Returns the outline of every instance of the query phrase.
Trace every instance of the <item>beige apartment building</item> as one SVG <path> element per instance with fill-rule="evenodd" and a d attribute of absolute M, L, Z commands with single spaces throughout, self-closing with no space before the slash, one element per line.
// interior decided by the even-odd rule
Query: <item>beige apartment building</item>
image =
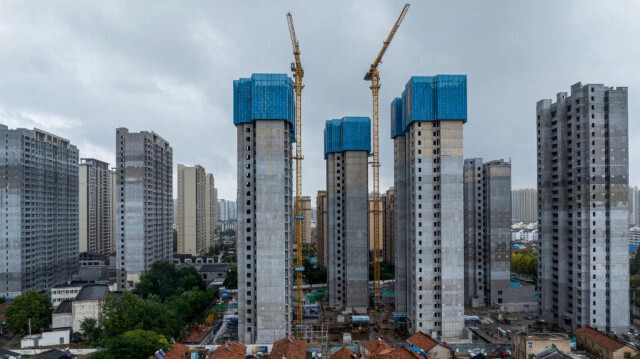
<path fill-rule="evenodd" d="M 183 254 L 200 255 L 204 254 L 212 243 L 216 220 L 216 212 L 217 196 L 212 174 L 207 174 L 204 168 L 198 164 L 191 168 L 178 163 L 178 194 L 177 205 L 178 253 Z"/>
<path fill-rule="evenodd" d="M 549 347 L 555 346 L 559 350 L 564 353 L 571 353 L 571 342 L 569 337 L 567 334 L 559 333 L 554 333 L 540 332 L 532 333 L 521 331 L 512 336 L 512 358 L 517 359 L 528 359 L 533 357 L 537 353 Z"/>

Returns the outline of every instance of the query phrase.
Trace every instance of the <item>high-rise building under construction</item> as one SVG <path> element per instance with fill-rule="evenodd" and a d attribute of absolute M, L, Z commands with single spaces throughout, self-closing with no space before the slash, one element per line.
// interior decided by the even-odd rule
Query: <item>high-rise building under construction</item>
<path fill-rule="evenodd" d="M 367 117 L 346 117 L 327 121 L 325 129 L 325 156 L 327 168 L 327 272 L 329 305 L 334 308 L 366 308 L 368 304 L 368 250 L 367 221 L 368 195 L 368 156 L 371 149 L 371 120 Z"/>
<path fill-rule="evenodd" d="M 286 336 L 290 332 L 292 283 L 292 252 L 293 222 L 291 142 L 295 141 L 293 84 L 291 78 L 284 74 L 254 74 L 249 78 L 243 78 L 234 81 L 234 123 L 237 129 L 237 204 L 238 226 L 237 234 L 238 262 L 238 333 L 240 341 L 246 343 L 271 343 Z"/>
<path fill-rule="evenodd" d="M 461 335 L 464 325 L 464 280 L 463 173 L 463 125 L 467 119 L 466 94 L 466 75 L 438 75 L 431 77 L 412 77 L 407 83 L 401 98 L 395 99 L 391 105 L 391 135 L 394 140 L 395 235 L 396 311 L 406 311 L 408 328 L 411 333 L 421 331 L 447 338 L 456 338 Z"/>

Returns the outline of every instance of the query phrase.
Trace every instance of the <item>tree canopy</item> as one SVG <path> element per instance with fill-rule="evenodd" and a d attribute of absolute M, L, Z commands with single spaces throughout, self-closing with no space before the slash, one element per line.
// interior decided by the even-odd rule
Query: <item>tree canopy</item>
<path fill-rule="evenodd" d="M 206 286 L 201 276 L 195 268 L 188 266 L 177 269 L 173 263 L 161 261 L 153 264 L 150 271 L 140 277 L 140 281 L 136 285 L 136 290 L 146 299 L 152 294 L 158 296 L 163 303 L 170 296 L 194 289 L 204 290 Z"/>
<path fill-rule="evenodd" d="M 168 341 L 163 335 L 151 331 L 139 330 L 139 329 L 126 332 L 111 339 L 106 344 L 106 350 L 97 353 L 91 358 L 98 359 L 130 359 L 147 358 L 152 356 L 159 349 L 167 350 L 171 347 Z"/>
<path fill-rule="evenodd" d="M 538 255 L 528 250 L 523 249 L 515 251 L 511 256 L 511 271 L 517 273 L 531 276 L 534 280 L 537 279 L 538 269 Z"/>
<path fill-rule="evenodd" d="M 31 326 L 32 332 L 37 332 L 51 324 L 53 310 L 49 296 L 35 291 L 29 291 L 16 297 L 13 302 L 4 312 L 6 320 L 6 325 L 9 332 L 16 334 L 24 334 L 29 332 L 29 318 L 31 321 Z"/>

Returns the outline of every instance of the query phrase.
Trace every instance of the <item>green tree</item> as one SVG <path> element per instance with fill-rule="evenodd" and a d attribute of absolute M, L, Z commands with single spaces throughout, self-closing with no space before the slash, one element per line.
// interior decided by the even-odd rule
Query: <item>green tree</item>
<path fill-rule="evenodd" d="M 29 291 L 16 297 L 13 302 L 4 312 L 6 320 L 6 325 L 9 332 L 16 334 L 23 334 L 28 333 L 29 327 L 29 319 L 31 323 L 32 332 L 37 332 L 51 324 L 53 309 L 48 295 L 39 293 L 35 291 Z"/>
<path fill-rule="evenodd" d="M 147 358 L 152 356 L 159 349 L 167 350 L 171 347 L 168 341 L 163 335 L 151 331 L 137 330 L 128 331 L 123 334 L 113 338 L 107 342 L 105 353 L 101 352 L 98 358 L 107 359 L 115 358 L 120 359 L 132 359 Z"/>
<path fill-rule="evenodd" d="M 89 342 L 96 346 L 102 334 L 102 329 L 96 324 L 98 324 L 96 319 L 92 318 L 85 318 L 81 323 L 80 329 Z"/>
<path fill-rule="evenodd" d="M 531 276 L 534 280 L 537 279 L 538 261 L 538 255 L 527 250 L 524 249 L 515 251 L 511 256 L 511 271 L 515 273 Z"/>
<path fill-rule="evenodd" d="M 140 281 L 136 285 L 136 289 L 139 291 L 143 298 L 147 298 L 151 294 L 158 295 L 162 301 L 176 292 L 176 282 L 178 275 L 174 264 L 166 261 L 160 261 L 153 263 L 150 271 L 140 277 Z"/>
<path fill-rule="evenodd" d="M 101 341 L 104 345 L 104 341 L 117 336 L 122 333 L 135 329 L 142 329 L 143 325 L 145 305 L 144 301 L 132 293 L 125 291 L 119 299 L 113 293 L 109 293 L 106 298 L 102 312 L 99 317 L 99 321 L 104 329 L 104 335 Z"/>
<path fill-rule="evenodd" d="M 2 304 L 6 302 L 6 297 L 4 296 L 0 296 L 0 304 Z"/>
<path fill-rule="evenodd" d="M 630 274 L 633 275 L 640 273 L 640 249 L 634 256 L 630 263 Z"/>
<path fill-rule="evenodd" d="M 228 271 L 225 279 L 222 285 L 228 289 L 237 289 L 238 278 L 237 275 L 237 266 L 232 266 Z"/>
<path fill-rule="evenodd" d="M 203 290 L 207 287 L 202 277 L 198 271 L 194 267 L 188 266 L 187 267 L 183 267 L 178 270 L 177 277 L 178 277 L 177 284 L 179 291 L 187 291 L 196 288 L 200 290 Z"/>

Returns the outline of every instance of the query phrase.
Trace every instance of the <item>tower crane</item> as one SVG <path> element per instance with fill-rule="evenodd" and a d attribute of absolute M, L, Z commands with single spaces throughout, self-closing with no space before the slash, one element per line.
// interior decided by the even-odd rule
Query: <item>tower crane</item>
<path fill-rule="evenodd" d="M 296 254 L 295 274 L 296 272 L 296 326 L 301 327 L 303 324 L 303 272 L 304 270 L 302 252 L 302 229 L 304 216 L 302 213 L 302 162 L 303 158 L 302 153 L 301 93 L 303 88 L 302 81 L 304 73 L 301 63 L 299 44 L 295 32 L 292 15 L 288 11 L 287 18 L 295 62 L 291 64 L 291 70 L 294 74 L 295 108 L 295 137 L 296 149 L 295 156 L 292 158 L 296 160 L 296 173 L 295 222 Z"/>
<path fill-rule="evenodd" d="M 374 302 L 379 304 L 380 298 L 380 233 L 379 226 L 381 221 L 380 217 L 381 213 L 380 205 L 379 176 L 380 163 L 379 156 L 379 105 L 378 98 L 380 86 L 380 80 L 378 68 L 387 49 L 408 10 L 410 6 L 407 2 L 404 7 L 398 18 L 384 42 L 382 47 L 367 73 L 363 76 L 365 81 L 371 81 L 371 87 L 373 101 L 372 106 L 373 111 L 372 122 L 372 126 L 373 158 L 371 163 L 373 172 L 373 209 L 370 210 L 373 215 L 373 220 L 374 264 Z"/>

